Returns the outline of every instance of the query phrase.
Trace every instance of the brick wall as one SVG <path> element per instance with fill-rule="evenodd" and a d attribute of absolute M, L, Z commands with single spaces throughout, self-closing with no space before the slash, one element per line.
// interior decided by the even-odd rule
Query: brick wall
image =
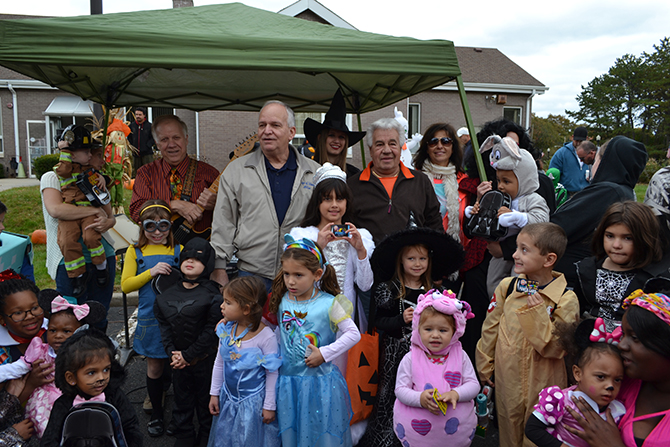
<path fill-rule="evenodd" d="M 26 173 L 28 173 L 27 158 L 27 130 L 26 121 L 31 120 L 35 120 L 42 121 L 46 119 L 43 113 L 51 102 L 57 96 L 63 96 L 68 94 L 60 91 L 52 90 L 42 90 L 16 89 L 17 99 L 17 103 L 13 105 L 18 108 L 18 122 L 20 156 L 23 157 Z M 0 156 L 0 161 L 5 167 L 5 171 L 9 172 L 9 162 L 15 155 L 14 110 L 7 107 L 8 103 L 13 103 L 12 94 L 8 89 L 0 89 L 0 107 L 2 118 L 2 130 L 4 153 L 4 157 Z"/>

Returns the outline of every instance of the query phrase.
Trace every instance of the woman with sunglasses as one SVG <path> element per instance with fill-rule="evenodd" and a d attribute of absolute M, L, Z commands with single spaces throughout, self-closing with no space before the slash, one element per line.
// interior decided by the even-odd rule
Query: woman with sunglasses
<path fill-rule="evenodd" d="M 137 244 L 128 248 L 125 257 L 121 281 L 123 293 L 139 290 L 138 317 L 133 346 L 134 351 L 147 357 L 147 376 L 146 380 L 148 396 L 152 407 L 150 421 L 146 428 L 150 437 L 160 437 L 164 432 L 163 412 L 164 370 L 165 360 L 168 358 L 162 343 L 159 326 L 154 314 L 155 295 L 151 287 L 151 280 L 158 275 L 169 275 L 174 267 L 178 269 L 181 246 L 174 243 L 170 220 L 172 213 L 167 203 L 162 200 L 154 199 L 145 202 L 139 215 L 142 226 Z"/>
<path fill-rule="evenodd" d="M 465 175 L 462 169 L 463 155 L 459 140 L 453 127 L 446 123 L 438 123 L 430 125 L 425 132 L 418 149 L 413 158 L 414 169 L 422 171 L 431 179 L 440 205 L 440 212 L 443 219 L 444 231 L 458 241 L 463 242 L 462 233 L 460 229 L 466 202 L 459 199 L 459 193 L 458 186 L 459 182 Z"/>

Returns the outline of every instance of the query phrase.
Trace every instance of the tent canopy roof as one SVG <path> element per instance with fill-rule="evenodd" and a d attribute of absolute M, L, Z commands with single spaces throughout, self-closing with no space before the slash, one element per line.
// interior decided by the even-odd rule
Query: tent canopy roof
<path fill-rule="evenodd" d="M 0 21 L 0 64 L 16 71 L 87 99 L 109 106 L 163 106 L 196 110 L 226 110 L 249 111 L 259 110 L 267 99 L 283 100 L 297 111 L 326 111 L 337 87 L 342 87 L 349 111 L 362 113 L 378 109 L 451 80 L 460 74 L 453 43 L 445 40 L 421 41 L 413 38 L 388 36 L 334 27 L 257 9 L 238 3 L 217 5 L 89 16 Z"/>

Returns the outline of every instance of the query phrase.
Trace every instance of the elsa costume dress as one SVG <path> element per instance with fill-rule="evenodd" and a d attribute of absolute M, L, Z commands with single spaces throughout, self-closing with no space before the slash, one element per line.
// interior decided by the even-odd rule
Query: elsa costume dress
<path fill-rule="evenodd" d="M 462 447 L 469 446 L 473 439 L 477 422 L 473 400 L 479 392 L 479 382 L 471 362 L 458 341 L 464 332 L 466 319 L 474 317 L 468 304 L 455 298 L 454 294 L 449 291 L 441 292 L 433 290 L 420 297 L 413 317 L 412 326 L 411 349 L 402 360 L 399 367 L 396 382 L 393 422 L 396 435 L 404 447 L 417 446 L 441 446 Z M 447 347 L 438 352 L 431 352 L 423 345 L 419 332 L 419 325 L 421 314 L 428 307 L 432 307 L 440 313 L 453 316 L 456 327 L 451 340 Z M 454 389 L 460 397 L 455 409 L 448 403 L 445 413 L 440 412 L 436 415 L 421 406 L 420 399 L 422 391 L 436 389 L 442 395 Z M 441 357 L 431 359 L 428 355 Z"/>
<path fill-rule="evenodd" d="M 250 331 L 246 328 L 240 335 L 235 336 L 237 322 L 219 323 L 216 329 L 219 340 L 219 348 L 213 369 L 210 395 L 219 395 L 219 415 L 214 417 L 207 447 L 231 447 L 236 446 L 277 447 L 281 444 L 276 420 L 268 425 L 264 423 L 262 417 L 262 409 L 276 410 L 275 389 L 277 377 L 277 370 L 281 364 L 276 337 L 270 328 L 266 327 L 249 340 L 241 340 Z"/>
<path fill-rule="evenodd" d="M 350 317 L 353 306 L 344 295 L 333 296 L 315 288 L 312 297 L 307 300 L 296 300 L 286 293 L 281 300 L 278 313 L 281 349 L 283 362 L 280 371 L 277 388 L 277 416 L 283 445 L 300 447 L 315 446 L 352 446 L 349 424 L 352 416 L 351 404 L 346 382 L 339 369 L 332 364 L 332 360 L 347 351 L 360 340 L 360 333 Z M 325 362 L 314 368 L 307 367 L 304 359 L 310 355 L 306 351 L 310 343 L 319 348 Z M 337 330 L 343 334 L 336 339 Z"/>

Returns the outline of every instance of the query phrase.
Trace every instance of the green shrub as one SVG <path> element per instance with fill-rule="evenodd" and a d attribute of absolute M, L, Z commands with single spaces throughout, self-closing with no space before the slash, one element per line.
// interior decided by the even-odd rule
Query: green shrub
<path fill-rule="evenodd" d="M 54 166 L 58 163 L 59 158 L 59 154 L 49 154 L 35 158 L 33 161 L 34 173 L 39 180 L 43 174 L 47 172 L 52 170 Z"/>
<path fill-rule="evenodd" d="M 0 164 L 0 178 L 5 178 L 5 172 L 4 165 Z"/>
<path fill-rule="evenodd" d="M 649 158 L 645 167 L 639 178 L 638 183 L 648 184 L 652 176 L 660 169 L 667 165 L 667 161 L 660 161 L 655 158 Z"/>

